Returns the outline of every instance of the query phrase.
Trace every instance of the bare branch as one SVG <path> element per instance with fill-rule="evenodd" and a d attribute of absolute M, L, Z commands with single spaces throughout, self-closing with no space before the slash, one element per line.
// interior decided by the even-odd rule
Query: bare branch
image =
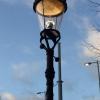
<path fill-rule="evenodd" d="M 100 8 L 100 3 L 92 0 L 88 0 L 92 5 L 92 7 L 96 7 L 96 10 L 95 10 L 98 14 L 100 11 L 99 6 Z"/>
<path fill-rule="evenodd" d="M 95 11 L 99 13 L 100 11 L 98 10 L 99 11 Z"/>
<path fill-rule="evenodd" d="M 96 7 L 100 6 L 100 3 L 95 2 L 91 0 L 87 0 L 96 6 L 98 6 Z"/>
<path fill-rule="evenodd" d="M 84 43 L 86 44 L 83 44 L 89 51 L 95 53 L 95 56 L 98 56 L 99 58 L 100 54 L 100 49 L 95 46 L 92 44 L 85 41 Z"/>

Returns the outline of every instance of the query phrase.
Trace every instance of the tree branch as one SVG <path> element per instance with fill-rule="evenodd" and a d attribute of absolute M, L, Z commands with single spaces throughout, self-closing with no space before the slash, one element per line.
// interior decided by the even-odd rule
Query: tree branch
<path fill-rule="evenodd" d="M 85 41 L 84 43 L 86 43 L 84 45 L 86 48 L 92 52 L 94 52 L 96 55 L 100 56 L 100 49 L 95 46 L 92 44 Z"/>
<path fill-rule="evenodd" d="M 97 7 L 100 6 L 100 3 L 95 2 L 91 0 L 88 0 L 89 2 L 97 6 Z"/>

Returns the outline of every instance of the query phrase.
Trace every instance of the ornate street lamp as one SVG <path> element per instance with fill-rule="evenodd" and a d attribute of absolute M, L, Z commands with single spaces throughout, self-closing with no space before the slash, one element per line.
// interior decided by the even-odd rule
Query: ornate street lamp
<path fill-rule="evenodd" d="M 40 24 L 41 29 L 40 36 L 40 47 L 41 49 L 45 49 L 47 54 L 47 66 L 46 70 L 45 75 L 47 81 L 46 86 L 47 84 L 46 95 L 46 100 L 53 100 L 53 81 L 55 74 L 54 68 L 53 65 L 54 49 L 56 45 L 59 41 L 61 37 L 60 34 L 59 30 L 60 26 L 63 16 L 63 15 L 66 11 L 67 9 L 67 5 L 66 0 L 35 0 L 35 2 L 33 4 L 33 9 L 36 13 L 38 16 L 38 17 Z"/>

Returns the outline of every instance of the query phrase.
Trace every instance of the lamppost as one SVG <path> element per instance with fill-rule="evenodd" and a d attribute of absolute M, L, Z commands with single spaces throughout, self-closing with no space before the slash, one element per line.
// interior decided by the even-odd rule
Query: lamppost
<path fill-rule="evenodd" d="M 85 63 L 85 66 L 89 66 L 93 64 L 96 64 L 97 66 L 98 73 L 99 83 L 99 92 L 100 90 L 100 72 L 99 65 L 100 61 L 96 60 L 98 61 L 96 61 Z"/>
<path fill-rule="evenodd" d="M 41 28 L 42 29 L 40 33 L 40 48 L 45 50 L 47 55 L 47 66 L 46 70 L 45 75 L 47 81 L 46 83 L 47 87 L 46 92 L 46 100 L 53 100 L 53 81 L 55 74 L 55 73 L 53 65 L 54 51 L 54 49 L 56 45 L 59 41 L 61 37 L 60 35 L 59 28 L 60 25 L 62 20 L 63 15 L 66 11 L 67 9 L 67 5 L 66 0 L 35 0 L 33 4 L 33 9 L 38 16 Z"/>

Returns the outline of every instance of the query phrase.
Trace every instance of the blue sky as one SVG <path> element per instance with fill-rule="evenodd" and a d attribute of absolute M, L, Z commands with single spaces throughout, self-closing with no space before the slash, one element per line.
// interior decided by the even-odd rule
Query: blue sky
<path fill-rule="evenodd" d="M 36 15 L 33 11 L 32 6 L 33 0 L 0 0 L 0 93 L 2 100 L 43 100 L 44 96 L 44 94 L 38 95 L 35 93 L 45 91 L 45 77 L 44 73 L 46 68 L 46 64 L 45 60 L 46 56 L 44 51 L 39 48 L 40 44 L 39 42 L 40 36 L 39 34 L 40 30 L 38 20 Z M 90 47 L 88 50 L 89 45 L 85 43 L 87 42 L 90 43 L 96 47 L 96 48 L 100 49 L 99 43 L 100 39 L 100 35 L 99 28 L 100 24 L 99 21 L 100 17 L 100 13 L 97 13 L 96 10 L 97 8 L 99 10 L 100 7 L 93 7 L 93 4 L 91 4 L 86 0 L 67 0 L 68 5 L 68 9 L 64 16 L 64 18 L 61 27 L 61 31 L 62 59 L 62 77 L 64 82 L 63 85 L 63 100 L 100 100 L 100 95 L 98 87 L 98 81 L 96 65 L 95 64 L 90 67 L 86 68 L 84 65 L 85 62 L 97 60 L 97 56 L 99 56 L 99 51 L 92 48 Z M 54 89 L 54 99 L 57 100 L 57 86 L 55 86 Z M 54 82 L 56 85 L 57 77 L 57 63 L 55 63 L 55 68 L 56 74 Z M 57 55 L 57 48 L 55 48 L 55 55 Z M 96 1 L 98 0 L 93 0 Z"/>

